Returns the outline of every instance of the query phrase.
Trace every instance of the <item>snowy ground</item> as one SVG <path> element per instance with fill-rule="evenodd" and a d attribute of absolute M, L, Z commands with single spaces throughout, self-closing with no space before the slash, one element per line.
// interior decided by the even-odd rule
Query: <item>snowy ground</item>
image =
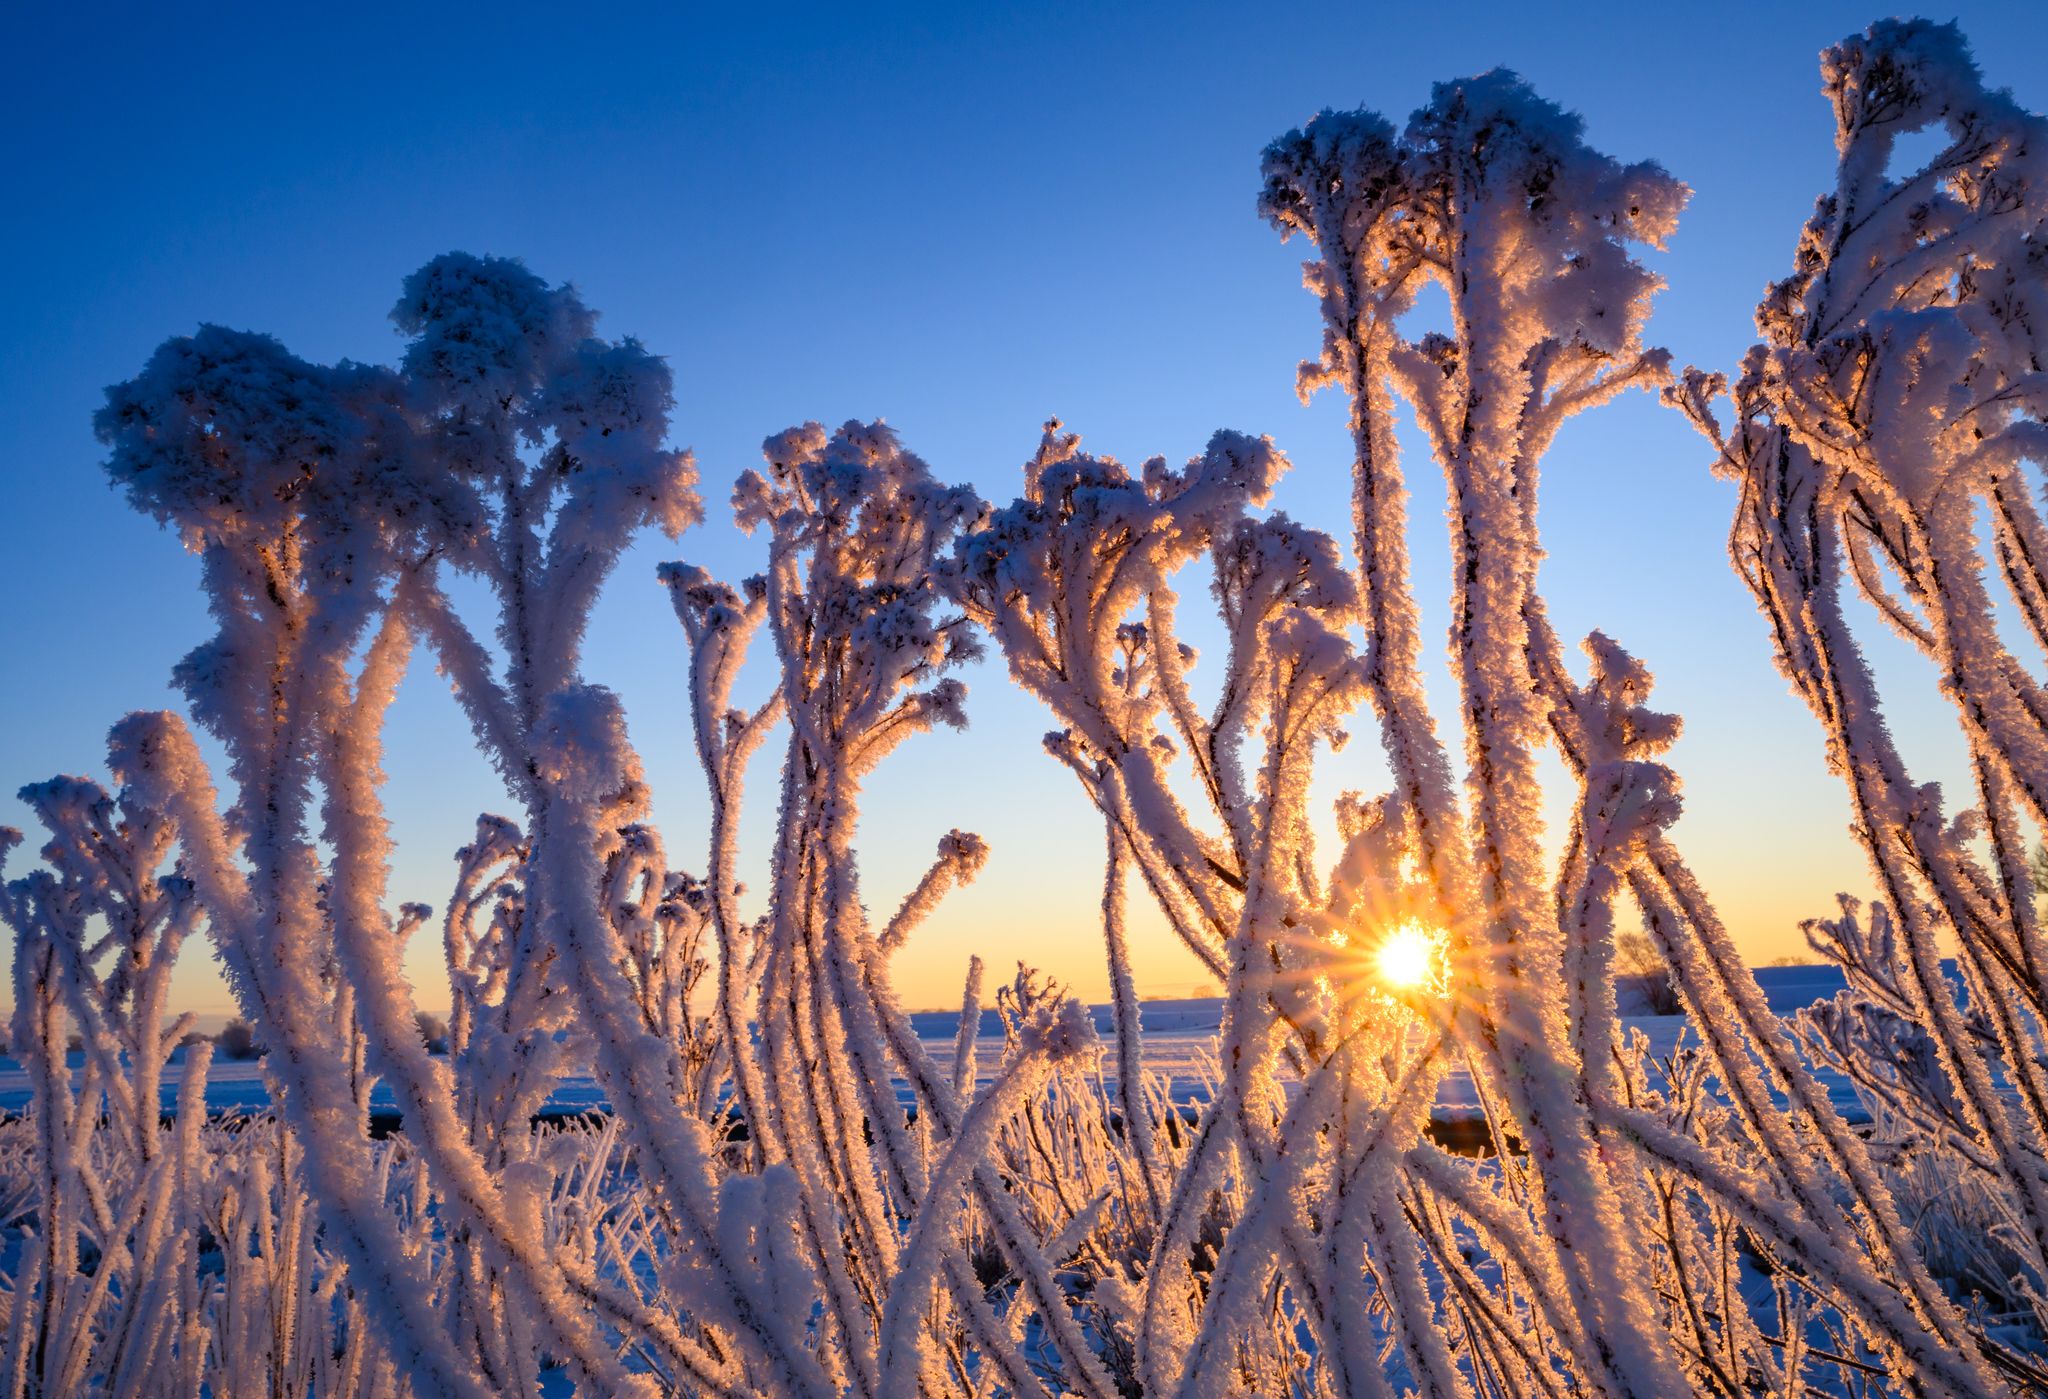
<path fill-rule="evenodd" d="M 1147 1001 L 1142 1010 L 1147 1070 L 1169 1075 L 1177 1102 L 1206 1098 L 1210 1055 L 1223 1004 L 1220 999 Z M 1755 974 L 1773 1010 L 1784 1015 L 1843 989 L 1841 973 L 1832 966 L 1758 968 Z M 209 1078 L 207 1105 L 214 1112 L 260 1111 L 269 1105 L 260 1062 L 216 1059 Z M 571 1113 L 606 1107 L 604 1093 L 588 1073 L 563 1076 L 546 1106 L 553 1112 Z M 1461 1070 L 1448 1077 L 1440 1090 L 1434 1115 L 1441 1121 L 1467 1120 L 1478 1112 L 1470 1080 Z M 923 1012 L 911 1017 L 917 1031 L 941 1062 L 951 1062 L 958 1012 Z M 1677 1043 L 1685 1022 L 1678 1016 L 1629 1016 L 1624 1023 L 1647 1034 L 1657 1055 L 1667 1055 Z M 14 1060 L 0 1057 L 0 1113 L 19 1112 L 29 1101 L 29 1081 Z M 983 1015 L 978 1062 L 985 1072 L 1001 1061 L 1001 1024 L 992 1010 Z M 1859 1120 L 1865 1115 L 1846 1082 L 1823 1070 L 1819 1075 L 1847 1120 Z M 179 1078 L 175 1068 L 164 1077 L 163 1104 L 166 1111 L 173 1107 Z M 373 1111 L 396 1113 L 396 1105 L 388 1089 L 380 1086 L 373 1097 Z M 1106 1035 L 1112 1023 L 1108 1006 L 1094 1007 L 1097 1025 Z"/>

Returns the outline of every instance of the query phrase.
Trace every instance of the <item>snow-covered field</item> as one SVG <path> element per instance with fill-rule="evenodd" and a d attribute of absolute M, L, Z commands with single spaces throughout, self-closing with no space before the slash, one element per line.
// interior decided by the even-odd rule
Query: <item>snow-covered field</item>
<path fill-rule="evenodd" d="M 1221 998 L 1146 1001 L 1143 1010 L 1145 1067 L 1170 1079 L 1176 1101 L 1205 1100 L 1210 1082 L 1210 1057 L 1223 1010 Z M 1760 968 L 1754 973 L 1774 1012 L 1784 1016 L 1844 989 L 1842 973 L 1832 965 Z M 214 1113 L 260 1112 L 270 1105 L 260 1060 L 235 1061 L 217 1057 L 208 1075 L 208 1109 Z M 547 1112 L 569 1114 L 610 1108 L 601 1087 L 587 1071 L 563 1075 L 546 1104 Z M 1440 1121 L 1459 1121 L 1479 1113 L 1469 1076 L 1462 1068 L 1445 1077 L 1433 1114 Z M 911 1020 L 928 1048 L 943 1061 L 950 1061 L 958 1022 L 957 1011 L 915 1013 Z M 1677 1046 L 1685 1023 L 1683 1016 L 1626 1016 L 1626 1027 L 1647 1034 L 1655 1055 L 1666 1056 Z M 14 1060 L 0 1057 L 0 1113 L 19 1113 L 29 1102 L 29 1079 Z M 977 1061 L 986 1074 L 1002 1059 L 1002 1028 L 996 1011 L 983 1012 Z M 1822 1068 L 1816 1072 L 1846 1120 L 1860 1121 L 1865 1115 L 1847 1081 Z M 380 1115 L 398 1112 L 390 1087 L 380 1084 L 373 1095 L 372 1110 Z M 1107 1049 L 1113 1024 L 1109 1006 L 1091 1007 Z M 179 1075 L 167 1073 L 161 1101 L 166 1112 L 173 1108 Z M 1114 1058 L 1105 1054 L 1102 1068 L 1107 1082 L 1114 1083 Z M 908 1104 L 911 1094 L 899 1084 L 899 1096 Z M 75 1067 L 83 1056 L 72 1055 Z"/>

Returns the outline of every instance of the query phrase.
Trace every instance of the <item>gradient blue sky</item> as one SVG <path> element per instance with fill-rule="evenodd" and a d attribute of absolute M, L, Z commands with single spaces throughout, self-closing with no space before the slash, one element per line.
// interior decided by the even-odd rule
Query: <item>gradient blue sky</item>
<path fill-rule="evenodd" d="M 1655 157 L 1693 187 L 1651 331 L 1683 361 L 1731 367 L 1748 342 L 1757 292 L 1782 270 L 1833 157 L 1814 53 L 1879 13 L 1865 4 L 1608 6 L 1468 5 L 756 7 L 477 7 L 431 15 L 396 6 L 46 6 L 12 12 L 8 82 L 0 86 L 0 326 L 0 790 L 59 771 L 99 771 L 106 728 L 127 709 L 168 705 L 170 665 L 208 632 L 192 560 L 104 484 L 89 421 L 103 386 L 134 372 L 157 341 L 206 320 L 272 332 L 309 358 L 391 359 L 397 346 L 385 317 L 403 275 L 443 249 L 518 255 L 672 361 L 681 397 L 675 439 L 698 450 L 713 518 L 677 545 L 650 538 L 626 557 L 594 623 L 588 671 L 624 694 L 675 864 L 700 868 L 704 805 L 686 742 L 681 639 L 651 571 L 680 556 L 736 576 L 756 558 L 722 503 L 764 436 L 797 420 L 886 416 L 941 474 L 1008 500 L 1044 416 L 1059 413 L 1101 452 L 1187 457 L 1220 425 L 1272 434 L 1297 462 L 1278 503 L 1342 535 L 1348 464 L 1340 400 L 1295 401 L 1292 368 L 1319 335 L 1298 260 L 1252 213 L 1261 145 L 1324 106 L 1371 106 L 1400 121 L 1438 80 L 1506 64 L 1586 118 L 1592 143 L 1624 159 Z M 1771 668 L 1763 627 L 1722 552 L 1731 499 L 1688 430 L 1642 395 L 1577 421 L 1559 440 L 1544 480 L 1545 586 L 1567 635 L 1600 626 L 1647 659 L 1688 730 L 1675 755 L 1689 803 L 1679 834 L 1743 942 L 1759 959 L 1798 948 L 1797 921 L 1865 882 L 1811 721 Z M 1037 748 L 1047 718 L 996 669 L 971 675 L 973 729 L 918 741 L 873 782 L 864 845 L 870 902 L 891 908 L 949 826 L 979 830 L 994 846 L 989 868 L 897 961 L 911 1003 L 948 1003 L 970 951 L 1000 971 L 1024 956 L 1099 996 L 1099 829 L 1072 783 Z M 438 902 L 477 810 L 507 807 L 432 669 L 421 665 L 397 707 L 391 744 L 400 896 Z M 1991 79 L 2047 106 L 2048 5 L 1952 4 Z M 1957 737 L 1925 674 L 1878 646 L 1902 740 L 1930 775 L 1955 775 Z M 1442 637 L 1446 569 L 1438 477 L 1410 440 L 1427 636 Z M 1141 988 L 1185 994 L 1196 968 L 1155 933 L 1141 942 Z M 1383 770 L 1369 740 L 1328 764 L 1328 790 L 1377 787 Z M 227 1008 L 197 945 L 181 978 L 192 1007 Z M 412 963 L 433 1002 L 434 938 L 423 935 Z"/>

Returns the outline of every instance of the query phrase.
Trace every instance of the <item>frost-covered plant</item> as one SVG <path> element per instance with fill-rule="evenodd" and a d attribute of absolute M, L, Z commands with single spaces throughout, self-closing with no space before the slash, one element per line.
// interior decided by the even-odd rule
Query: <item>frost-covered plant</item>
<path fill-rule="evenodd" d="M 1191 462 L 1126 468 L 1050 423 L 1008 507 L 942 482 L 880 422 L 778 433 L 732 496 L 768 565 L 736 588 L 684 563 L 660 570 L 689 648 L 688 721 L 707 784 L 711 835 L 702 879 L 670 868 L 620 702 L 581 670 L 591 604 L 635 531 L 697 522 L 694 464 L 669 445 L 666 365 L 516 262 L 449 254 L 409 278 L 394 317 L 408 345 L 397 369 L 304 363 L 267 338 L 210 328 L 166 343 L 99 417 L 115 480 L 198 552 L 218 632 L 177 669 L 192 714 L 227 753 L 228 806 L 183 720 L 135 714 L 112 735 L 113 793 L 71 777 L 24 790 L 50 837 L 42 866 L 0 890 L 15 945 L 11 1035 L 33 1102 L 0 1130 L 0 1225 L 17 1262 L 0 1297 L 0 1389 L 22 1394 L 538 1395 L 556 1366 L 583 1392 L 737 1396 L 1802 1394 L 1810 1388 L 1976 1394 L 2041 1383 L 2020 1331 L 2048 1282 L 2041 980 L 2026 838 L 2048 819 L 2038 683 L 2005 643 L 1982 576 L 1995 570 L 2034 640 L 2048 646 L 2048 591 L 2022 459 L 2039 448 L 2037 120 L 1980 86 L 1951 29 L 1886 23 L 1826 56 L 1843 161 L 1719 428 L 1706 375 L 1676 385 L 1642 333 L 1657 280 L 1638 257 L 1672 230 L 1685 190 L 1654 164 L 1619 165 L 1510 73 L 1444 84 L 1400 132 L 1371 113 L 1324 113 L 1266 150 L 1261 213 L 1312 242 L 1325 345 L 1299 382 L 1352 400 L 1355 567 L 1331 536 L 1264 507 L 1288 461 L 1270 440 L 1220 431 Z M 1564 421 L 1628 388 L 1662 386 L 1711 433 L 1744 490 L 1736 557 L 1776 626 L 1782 665 L 1825 722 L 1885 897 L 1811 929 L 1853 985 L 1789 1033 L 1773 1016 L 1668 833 L 1680 806 L 1647 668 L 1596 631 L 1577 678 L 1539 591 L 1538 469 Z M 982 1064 L 983 964 L 970 962 L 952 1046 L 928 1049 L 895 994 L 890 964 L 989 851 L 957 829 L 901 901 L 872 910 L 858 855 L 863 784 L 903 741 L 965 717 L 961 669 L 987 637 L 1060 725 L 1045 741 L 1102 817 L 1111 1054 L 1084 1009 L 1026 967 L 993 995 L 1004 1052 Z M 439 924 L 452 1001 L 443 1054 L 400 958 L 432 910 L 390 905 L 381 726 L 417 640 L 430 646 L 518 815 L 480 817 Z M 1978 810 L 1952 820 L 1906 776 L 1839 608 L 1843 560 L 1866 596 L 1936 663 L 1972 739 Z M 1226 994 L 1204 1099 L 1179 1105 L 1146 1066 L 1126 903 L 1132 877 Z M 164 1019 L 180 942 L 204 927 L 257 1042 L 275 1115 L 208 1122 L 209 1045 L 187 1045 L 172 1124 L 158 1110 L 186 1024 Z M 1444 474 L 1451 526 L 1454 720 L 1427 707 L 1395 417 L 1406 405 Z M 1615 1000 L 1618 904 L 1637 911 L 1692 1031 L 1667 1058 L 1623 1032 Z M 1317 850 L 1310 783 L 1369 704 L 1393 782 L 1338 801 L 1335 850 Z M 742 889 L 738 830 L 749 763 L 779 736 L 781 761 L 765 888 Z M 1470 1075 L 1491 1156 L 1461 1159 L 1430 1139 L 1432 1102 L 1453 1068 Z M 609 1103 L 594 1121 L 537 1121 L 560 1073 L 588 1063 Z M 1225 643 L 1207 667 L 1182 637 L 1179 588 L 1205 577 Z M 1578 800 L 1555 848 L 1539 826 L 1542 751 L 1561 756 Z M 1869 1142 L 1836 1114 L 1807 1060 L 1846 1072 L 1873 1104 Z M 1937 124 L 1952 143 L 1920 173 L 1888 174 L 1893 135 Z M 750 646 L 766 635 L 771 683 L 749 706 L 734 700 Z M 397 1099 L 403 1133 L 373 1136 L 370 1092 Z M 1959 993 L 1935 959 L 1945 937 L 1961 947 Z"/>
<path fill-rule="evenodd" d="M 2041 681 L 2024 648 L 2048 635 L 2047 543 L 2025 463 L 2044 449 L 2040 333 L 2048 123 L 1984 85 L 1955 27 L 1918 21 L 1884 21 L 1822 54 L 1822 79 L 1835 115 L 1838 176 L 1800 237 L 1793 274 L 1771 288 L 1756 315 L 1762 336 L 1734 382 L 1695 371 L 1671 394 L 1721 451 L 1717 469 L 1740 485 L 1731 556 L 1769 621 L 1779 666 L 1824 727 L 1830 766 L 1844 779 L 1881 902 L 1810 926 L 1813 944 L 1847 970 L 1851 990 L 1804 1021 L 1811 1046 L 1853 1078 L 1884 1121 L 1921 1133 L 2012 1211 L 2006 1234 L 2035 1290 L 2048 1280 L 2048 1092 L 2040 1038 L 2048 997 L 2042 929 L 2028 858 L 2031 833 L 2048 814 Z M 1946 815 L 1939 786 L 1914 780 L 1886 724 L 1881 694 L 1844 603 L 1858 596 L 1931 664 L 1969 742 L 1970 805 Z M 1925 159 L 1897 154 L 1916 135 L 1935 148 Z M 1951 945 L 1957 951 L 1953 981 L 1939 959 Z"/>
<path fill-rule="evenodd" d="M 304 1143 L 307 1178 L 336 1253 L 346 1261 L 401 1369 L 417 1369 L 453 1389 L 467 1370 L 426 1304 L 422 1283 L 372 1185 L 371 1151 L 360 1129 L 368 1097 L 353 1054 L 354 1008 L 380 1009 L 377 995 L 355 996 L 356 978 L 334 974 L 397 931 L 346 866 L 365 856 L 381 875 L 381 832 L 347 820 L 351 782 L 375 782 L 375 765 L 343 751 L 358 738 L 350 717 L 374 731 L 390 692 L 401 638 L 386 626 L 357 679 L 352 661 L 380 606 L 380 590 L 404 559 L 474 530 L 475 501 L 422 471 L 403 382 L 388 370 L 308 365 L 269 338 L 208 327 L 162 346 L 139 377 L 110 391 L 97 425 L 111 452 L 107 468 L 137 506 L 176 526 L 200 559 L 219 634 L 182 661 L 177 675 L 195 715 L 226 748 L 237 799 L 225 814 L 216 805 L 212 777 L 183 722 L 168 714 L 133 716 L 115 729 L 111 764 L 117 777 L 176 831 L 180 860 L 232 988 L 270 1053 L 264 1064 L 281 1111 Z M 335 846 L 332 876 L 324 878 L 316 834 Z"/>
<path fill-rule="evenodd" d="M 99 427 L 114 451 L 108 468 L 138 505 L 177 525 L 200 555 L 221 634 L 179 668 L 193 711 L 227 748 L 239 798 L 224 819 L 193 740 L 171 716 L 135 716 L 115 733 L 115 773 L 177 829 L 180 859 L 239 999 L 272 1052 L 265 1065 L 329 1237 L 400 1371 L 431 1392 L 480 1392 L 533 1377 L 526 1314 L 587 1379 L 615 1388 L 633 1384 L 567 1287 L 596 1288 L 594 1278 L 545 1255 L 506 1182 L 489 1133 L 462 1130 L 446 1067 L 429 1059 L 397 953 L 426 910 L 385 911 L 388 841 L 378 800 L 380 728 L 417 627 L 431 635 L 499 764 L 540 824 L 559 785 L 544 760 L 550 706 L 570 708 L 580 631 L 596 586 L 632 530 L 649 520 L 679 529 L 695 512 L 688 458 L 665 448 L 668 374 L 633 342 L 598 342 L 581 302 L 509 263 L 449 256 L 412 278 L 397 318 L 415 337 L 404 371 L 306 365 L 266 338 L 211 329 L 165 344 L 139 379 L 111 390 Z M 374 1154 L 363 1131 L 369 1067 L 393 1083 L 455 1239 L 478 1241 L 450 1307 L 434 1309 L 420 1267 L 372 1186 Z M 434 586 L 431 568 L 444 558 L 485 575 L 504 602 L 502 685 Z M 570 878 L 525 891 L 545 920 L 599 906 L 599 880 Z M 470 1103 L 505 1098 L 473 1083 Z M 479 1028 L 473 1006 L 464 1029 L 473 1049 Z"/>
<path fill-rule="evenodd" d="M 1648 672 L 1601 635 L 1590 637 L 1591 681 L 1572 680 L 1536 589 L 1538 467 L 1562 421 L 1628 387 L 1661 381 L 1665 357 L 1641 346 L 1641 325 L 1656 284 L 1629 247 L 1669 233 L 1684 190 L 1653 165 L 1621 166 L 1584 147 L 1578 123 L 1499 73 L 1441 87 L 1401 134 L 1368 113 L 1327 114 L 1268 148 L 1262 210 L 1286 233 L 1306 233 L 1320 250 L 1307 275 L 1325 310 L 1325 353 L 1302 374 L 1303 391 L 1336 382 L 1353 398 L 1359 600 L 1369 631 L 1357 685 L 1373 701 L 1396 786 L 1347 822 L 1350 898 L 1335 898 L 1318 930 L 1339 946 L 1383 936 L 1417 915 L 1446 930 L 1448 995 L 1409 1074 L 1378 1092 L 1426 1102 L 1444 1061 L 1463 1060 L 1485 1106 L 1507 1190 L 1419 1140 L 1420 1114 L 1374 1112 L 1355 1161 L 1339 1152 L 1320 1199 L 1363 1197 L 1370 1225 L 1301 1218 L 1285 1189 L 1263 1205 L 1284 1221 L 1245 1249 L 1254 1280 L 1275 1266 L 1303 1309 L 1375 1286 L 1385 1330 L 1425 1389 L 1542 1391 L 1554 1364 L 1607 1393 L 1659 1394 L 1774 1370 L 1746 1319 L 1685 1309 L 1712 1239 L 1701 1222 L 1723 1210 L 1898 1369 L 1974 1390 L 1987 1378 L 1967 1353 L 1961 1321 L 1919 1268 L 1880 1180 L 1775 1021 L 1664 831 L 1677 814 L 1676 778 L 1656 760 L 1677 723 L 1647 710 Z M 1468 768 L 1462 802 L 1424 697 L 1405 538 L 1405 495 L 1391 426 L 1396 394 L 1411 404 L 1446 478 L 1453 528 L 1452 654 Z M 1715 1133 L 1627 1068 L 1613 1000 L 1613 904 L 1626 890 L 1661 946 L 1730 1108 Z M 1261 1161 L 1251 1125 L 1237 1139 L 1260 1183 L 1308 1181 L 1315 1143 L 1354 1135 L 1317 1122 L 1318 1037 L 1298 1036 L 1312 1069 L 1281 1122 L 1298 1130 L 1281 1172 Z M 1559 868 L 1543 867 L 1537 752 L 1553 742 L 1577 777 L 1581 796 Z M 1333 1303 L 1319 1357 L 1343 1393 L 1374 1384 L 1378 1361 L 1341 1332 L 1351 1308 Z M 1224 1060 L 1267 1058 L 1238 1017 L 1249 984 L 1290 970 L 1276 952 L 1234 966 Z M 1278 944 L 1301 910 L 1253 902 L 1266 889 L 1245 870 L 1245 925 Z M 1270 820 L 1252 855 L 1304 868 L 1296 820 Z M 1451 331 L 1410 338 L 1402 320 L 1428 286 L 1443 295 Z M 1228 1285 L 1211 1286 L 1195 1354 L 1231 1328 Z M 1276 802 L 1265 792 L 1216 804 L 1233 838 Z M 1486 1287 L 1456 1243 L 1462 1230 L 1482 1240 L 1504 1285 Z M 1230 557 L 1218 551 L 1218 595 L 1227 624 L 1236 622 Z M 1233 654 L 1220 686 L 1227 706 L 1242 689 Z M 1215 1368 L 1195 1367 L 1184 1391 L 1215 1389 Z M 1841 1244 L 1854 1235 L 1878 1258 L 1872 1267 Z M 1255 1199 L 1232 1232 L 1265 1221 Z M 1398 1215 L 1404 1189 L 1431 1199 Z M 1228 1084 L 1206 1122 L 1232 1110 Z M 1430 1272 L 1454 1282 L 1432 1294 Z"/>
<path fill-rule="evenodd" d="M 661 570 L 691 648 L 692 722 L 713 802 L 707 905 L 720 952 L 717 1005 L 756 1178 L 729 1183 L 722 1208 L 770 1267 L 786 1334 L 811 1337 L 809 1385 L 869 1394 L 966 1391 L 987 1375 L 1012 1393 L 1043 1393 L 1042 1371 L 1068 1391 L 1114 1393 L 1035 1229 L 995 1166 L 997 1139 L 1053 1071 L 1094 1048 L 1092 1026 L 1060 996 L 1032 1002 L 990 1087 L 975 1095 L 967 1030 L 949 1074 L 920 1043 L 890 984 L 889 959 L 952 886 L 974 877 L 986 853 L 978 837 L 955 830 L 940 839 L 936 861 L 885 925 L 875 926 L 862 899 L 854 843 L 862 779 L 901 742 L 936 723 L 964 724 L 964 686 L 948 672 L 977 653 L 965 618 L 947 613 L 937 565 L 980 506 L 970 491 L 944 485 L 881 424 L 848 423 L 833 434 L 812 423 L 768 439 L 766 471 L 744 474 L 733 495 L 739 524 L 768 534 L 768 570 L 736 590 L 685 564 Z M 750 924 L 737 913 L 735 829 L 746 763 L 778 722 L 787 723 L 767 913 Z M 734 708 L 731 694 L 748 645 L 765 624 L 775 648 L 776 689 L 753 710 Z M 1018 1287 L 1002 1302 L 985 1295 L 965 1242 L 974 1228 Z M 1028 1326 L 1040 1332 L 1046 1359 L 1034 1363 L 1019 1341 Z M 978 980 L 970 982 L 962 1025 L 979 1020 Z M 914 1122 L 897 1098 L 896 1082 L 908 1085 Z"/>
<path fill-rule="evenodd" d="M 1402 1037 L 1386 1040 L 1383 1010 L 1330 1002 L 1325 981 L 1335 950 L 1317 919 L 1327 908 L 1309 840 L 1304 799 L 1314 753 L 1361 696 L 1360 666 L 1341 630 L 1355 615 L 1357 593 L 1329 538 L 1278 515 L 1254 521 L 1245 506 L 1265 499 L 1286 461 L 1268 441 L 1222 432 L 1180 472 L 1155 459 L 1135 475 L 1114 460 L 1088 455 L 1053 423 L 1026 469 L 1026 495 L 963 540 L 947 573 L 951 591 L 1000 644 L 1014 679 L 1041 696 L 1068 727 L 1048 737 L 1047 748 L 1073 771 L 1106 819 L 1108 851 L 1104 914 L 1117 1040 L 1118 1109 L 1129 1156 L 1119 1207 L 1147 1254 L 1111 1345 L 1129 1348 L 1145 1393 L 1241 1382 L 1291 1388 L 1304 1365 L 1294 1327 L 1309 1327 L 1326 1357 L 1335 1354 L 1329 1262 L 1292 1214 L 1305 1179 L 1323 1166 L 1328 1086 L 1343 1081 L 1354 1050 L 1388 1078 L 1404 1078 Z M 1125 867 L 1134 867 L 1185 944 L 1229 984 L 1221 1081 L 1187 1151 L 1169 1172 L 1149 1105 L 1138 1100 L 1144 1077 L 1122 902 Z M 1230 647 L 1215 709 L 1200 713 L 1187 682 L 1193 654 L 1176 633 L 1173 574 L 1208 553 Z M 1186 1263 L 1219 1197 L 1240 1218 L 1232 1289 L 1195 1279 Z M 1297 1284 L 1256 1347 L 1241 1342 L 1277 1265 Z M 1380 1083 L 1357 1094 L 1357 1113 L 1391 1112 L 1413 1130 L 1427 1108 Z M 1198 821 L 1176 792 L 1168 770 L 1177 750 L 1186 751 L 1206 822 Z M 1283 1063 L 1309 1076 L 1296 1106 L 1282 1115 L 1274 1071 Z M 1208 1347 L 1235 1348 L 1228 1364 L 1208 1359 Z M 1340 881 L 1328 897 L 1347 901 L 1354 892 Z M 1358 1168 L 1339 1147 L 1337 1174 Z M 1360 1034 L 1387 1057 L 1357 1049 Z"/>
<path fill-rule="evenodd" d="M 21 792 L 50 834 L 41 868 L 0 889 L 0 917 L 14 933 L 12 1048 L 31 1079 L 35 1217 L 19 1234 L 20 1258 L 8 1296 L 0 1371 L 9 1395 L 59 1396 L 77 1393 L 97 1374 L 138 1395 L 196 1390 L 193 1339 L 205 1331 L 192 1281 L 197 1124 L 202 1119 L 209 1046 L 187 1052 L 177 1099 L 185 1121 L 167 1131 L 159 1118 L 159 1084 L 192 1018 L 167 1019 L 170 972 L 199 912 L 190 885 L 180 877 L 158 877 L 172 834 L 161 813 L 128 796 L 117 803 L 87 779 L 59 777 Z M 73 1074 L 66 1026 L 75 1026 L 84 1061 Z M 0 829 L 0 858 L 20 836 Z"/>

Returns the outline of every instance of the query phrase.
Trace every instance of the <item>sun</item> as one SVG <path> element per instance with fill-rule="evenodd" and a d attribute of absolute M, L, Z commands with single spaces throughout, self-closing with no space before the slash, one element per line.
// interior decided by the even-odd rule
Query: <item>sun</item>
<path fill-rule="evenodd" d="M 1374 960 L 1378 978 L 1389 987 L 1399 991 L 1421 990 L 1437 981 L 1441 972 L 1441 952 L 1445 935 L 1414 921 L 1408 921 L 1391 930 L 1375 951 Z"/>

